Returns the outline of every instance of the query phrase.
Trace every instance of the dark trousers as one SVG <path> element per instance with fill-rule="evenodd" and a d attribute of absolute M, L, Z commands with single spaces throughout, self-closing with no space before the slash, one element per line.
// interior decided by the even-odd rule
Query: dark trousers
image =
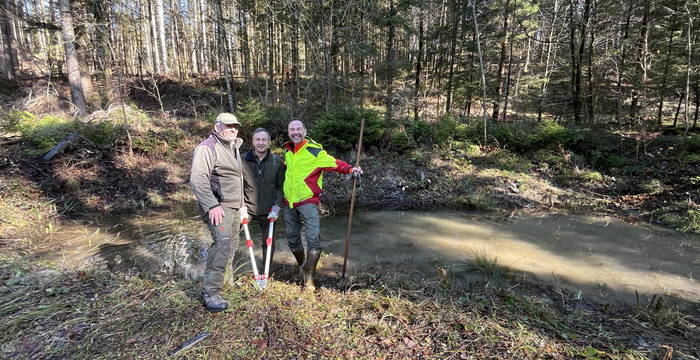
<path fill-rule="evenodd" d="M 321 250 L 320 239 L 320 217 L 317 205 L 311 203 L 292 208 L 284 207 L 284 217 L 287 240 L 290 249 L 296 249 L 302 246 L 301 232 L 303 227 L 304 234 L 306 239 L 307 250 Z"/>
<path fill-rule="evenodd" d="M 204 291 L 213 294 L 217 293 L 222 289 L 226 268 L 229 260 L 232 256 L 239 243 L 240 219 L 240 215 L 237 209 L 224 208 L 224 217 L 222 221 L 219 225 L 213 225 L 209 222 L 208 213 L 203 216 L 211 234 L 213 242 L 209 249 L 206 261 L 206 266 L 203 277 L 204 285 Z"/>

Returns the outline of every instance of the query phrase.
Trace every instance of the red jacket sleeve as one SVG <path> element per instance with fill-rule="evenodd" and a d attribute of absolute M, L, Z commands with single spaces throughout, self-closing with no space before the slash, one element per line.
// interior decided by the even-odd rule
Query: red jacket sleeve
<path fill-rule="evenodd" d="M 336 171 L 343 174 L 350 174 L 352 171 L 353 166 L 339 159 L 336 159 Z"/>

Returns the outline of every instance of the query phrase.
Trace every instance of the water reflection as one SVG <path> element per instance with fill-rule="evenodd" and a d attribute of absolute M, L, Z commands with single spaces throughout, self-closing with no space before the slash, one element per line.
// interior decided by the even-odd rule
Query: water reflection
<path fill-rule="evenodd" d="M 611 297 L 628 302 L 637 301 L 629 295 L 636 291 L 644 297 L 659 294 L 695 302 L 700 301 L 700 284 L 696 279 L 700 271 L 700 242 L 698 238 L 667 230 L 640 227 L 600 218 L 553 215 L 515 219 L 505 222 L 486 221 L 465 213 L 439 212 L 424 213 L 418 212 L 385 211 L 356 214 L 348 264 L 350 272 L 365 269 L 408 272 L 426 280 L 436 275 L 436 265 L 444 266 L 464 264 L 472 260 L 476 254 L 487 255 L 513 270 L 531 275 L 542 281 L 568 287 L 575 291 L 581 290 L 584 296 L 603 299 Z M 193 211 L 168 213 L 119 219 L 110 223 L 66 226 L 53 233 L 52 247 L 45 249 L 41 256 L 72 266 L 89 266 L 135 268 L 144 271 L 172 273 L 195 279 L 200 277 L 211 239 L 205 226 Z M 335 217 L 322 220 L 322 242 L 327 256 L 322 259 L 320 272 L 327 276 L 334 276 L 341 271 L 343 245 L 347 223 L 346 217 Z M 294 261 L 285 244 L 281 220 L 276 228 L 277 253 L 274 262 L 292 265 Z M 244 246 L 241 242 L 237 256 L 237 267 L 244 272 L 249 268 Z"/>

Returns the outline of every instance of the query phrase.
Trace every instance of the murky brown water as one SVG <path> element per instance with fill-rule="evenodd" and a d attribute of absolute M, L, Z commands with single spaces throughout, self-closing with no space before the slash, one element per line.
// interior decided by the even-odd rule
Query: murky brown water
<path fill-rule="evenodd" d="M 349 272 L 368 269 L 409 273 L 425 281 L 435 281 L 437 277 L 436 267 L 461 268 L 476 256 L 487 256 L 515 271 L 548 283 L 554 283 L 581 293 L 583 297 L 601 300 L 621 300 L 628 303 L 636 303 L 635 289 L 643 301 L 656 294 L 696 303 L 700 300 L 700 239 L 665 229 L 645 228 L 599 218 L 553 215 L 515 219 L 505 222 L 488 221 L 469 214 L 445 212 L 412 212 L 386 211 L 355 214 L 349 261 Z M 190 214 L 179 213 L 122 219 L 108 226 L 75 225 L 58 228 L 52 236 L 62 246 L 40 253 L 42 257 L 71 266 L 91 264 L 134 266 L 151 270 L 180 272 L 193 279 L 202 273 L 201 262 L 210 239 L 205 226 Z M 341 272 L 343 244 L 347 225 L 347 217 L 337 217 L 322 220 L 322 243 L 328 256 L 323 259 L 321 272 L 329 276 Z M 282 229 L 277 229 L 278 252 L 274 261 L 290 264 L 294 261 L 284 241 Z M 247 259 L 242 242 L 238 259 Z"/>

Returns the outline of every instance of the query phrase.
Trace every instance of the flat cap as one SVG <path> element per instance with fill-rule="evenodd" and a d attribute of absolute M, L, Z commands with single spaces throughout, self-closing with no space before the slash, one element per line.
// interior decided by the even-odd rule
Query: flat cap
<path fill-rule="evenodd" d="M 225 112 L 220 114 L 219 114 L 216 119 L 217 122 L 220 122 L 227 125 L 241 125 L 236 116 L 235 115 L 230 113 Z"/>

